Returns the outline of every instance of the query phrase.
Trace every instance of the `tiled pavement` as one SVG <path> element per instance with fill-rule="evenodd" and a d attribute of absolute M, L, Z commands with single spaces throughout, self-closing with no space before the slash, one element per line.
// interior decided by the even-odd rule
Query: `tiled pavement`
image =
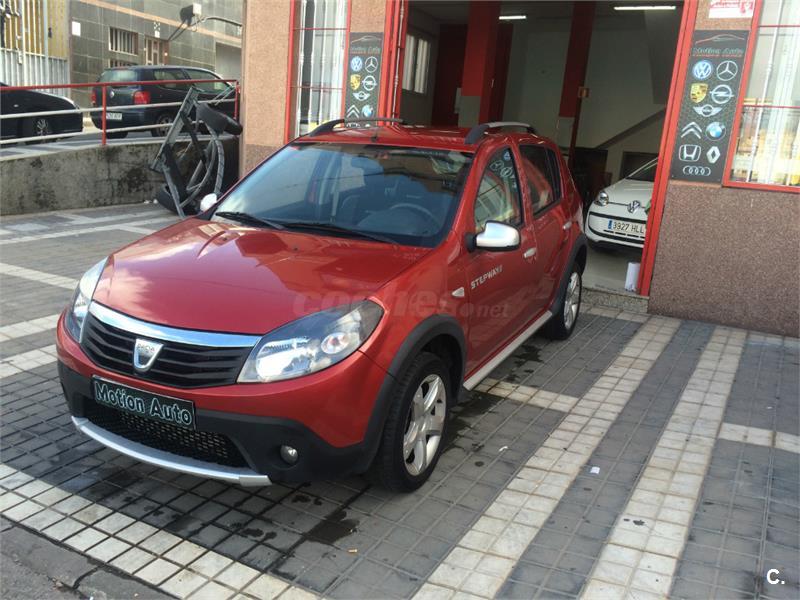
<path fill-rule="evenodd" d="M 71 425 L 60 392 L 52 349 L 53 322 L 82 272 L 110 251 L 171 220 L 157 208 L 145 206 L 50 214 L 4 220 L 0 227 L 0 368 L 1 404 L 0 512 L 11 524 L 39 535 L 171 595 L 222 598 L 242 594 L 256 598 L 319 595 L 335 598 L 432 597 L 589 598 L 634 597 L 799 597 L 800 532 L 798 407 L 799 341 L 709 325 L 596 308 L 586 310 L 572 339 L 554 344 L 536 336 L 512 355 L 456 411 L 452 436 L 431 482 L 412 495 L 396 496 L 371 487 L 364 478 L 251 490 L 167 472 L 131 461 L 81 436 Z"/>

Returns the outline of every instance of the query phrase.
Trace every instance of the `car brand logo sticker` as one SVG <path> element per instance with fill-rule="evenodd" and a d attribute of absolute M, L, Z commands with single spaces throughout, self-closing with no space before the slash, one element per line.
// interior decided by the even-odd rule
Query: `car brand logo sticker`
<path fill-rule="evenodd" d="M 362 85 L 365 91 L 370 92 L 374 90 L 377 85 L 377 81 L 373 75 L 368 75 L 363 79 Z"/>
<path fill-rule="evenodd" d="M 727 60 L 722 62 L 717 66 L 716 73 L 718 78 L 722 81 L 729 81 L 735 78 L 738 73 L 738 65 L 733 60 Z"/>
<path fill-rule="evenodd" d="M 718 146 L 712 146 L 706 153 L 707 160 L 712 164 L 714 164 L 720 159 L 721 153 Z"/>
<path fill-rule="evenodd" d="M 701 153 L 701 146 L 694 144 L 684 144 L 679 147 L 679 159 L 683 162 L 696 162 L 700 159 Z"/>
<path fill-rule="evenodd" d="M 724 124 L 718 121 L 716 121 L 709 124 L 706 128 L 705 133 L 707 138 L 711 140 L 719 140 L 724 137 L 726 132 L 726 128 Z"/>
<path fill-rule="evenodd" d="M 356 91 L 360 87 L 362 82 L 362 78 L 360 74 L 351 74 L 350 79 L 350 86 L 353 91 Z"/>
<path fill-rule="evenodd" d="M 710 167 L 704 166 L 691 165 L 687 165 L 682 168 L 682 172 L 686 175 L 705 176 L 710 176 L 711 172 Z"/>
<path fill-rule="evenodd" d="M 695 112 L 700 115 L 704 117 L 710 117 L 715 115 L 722 111 L 722 107 L 712 105 L 707 103 L 701 106 L 692 107 Z"/>
<path fill-rule="evenodd" d="M 353 105 L 352 105 L 348 107 L 346 114 L 346 118 L 357 118 L 360 116 L 360 112 L 357 106 Z"/>
<path fill-rule="evenodd" d="M 724 84 L 720 84 L 711 90 L 710 94 L 710 98 L 717 104 L 725 104 L 730 101 L 733 97 L 733 92 L 730 86 Z"/>
<path fill-rule="evenodd" d="M 163 347 L 162 343 L 141 338 L 137 338 L 135 342 L 133 357 L 133 365 L 137 371 L 142 372 L 148 371 L 154 362 Z"/>
<path fill-rule="evenodd" d="M 373 56 L 369 56 L 365 62 L 365 69 L 367 73 L 374 73 L 378 69 L 379 63 L 377 57 Z"/>
<path fill-rule="evenodd" d="M 696 62 L 692 69 L 692 73 L 696 79 L 703 80 L 708 79 L 712 74 L 714 70 L 713 66 L 711 62 L 707 60 L 703 60 Z"/>
<path fill-rule="evenodd" d="M 701 138 L 701 134 L 702 130 L 701 126 L 696 123 L 697 122 L 692 121 L 682 128 L 680 137 L 683 138 L 692 135 L 699 139 Z"/>
<path fill-rule="evenodd" d="M 690 97 L 693 103 L 699 103 L 703 101 L 707 95 L 708 89 L 708 84 L 704 83 L 692 83 L 690 89 Z"/>
<path fill-rule="evenodd" d="M 628 212 L 631 213 L 635 213 L 641 206 L 641 202 L 637 200 L 633 200 L 635 201 L 630 202 L 628 206 Z"/>
<path fill-rule="evenodd" d="M 356 56 L 351 59 L 350 63 L 350 67 L 352 71 L 357 72 L 361 71 L 364 65 L 363 60 L 360 56 Z"/>
<path fill-rule="evenodd" d="M 368 98 L 372 95 L 362 90 L 359 90 L 353 94 L 353 97 L 357 100 L 362 102 L 368 99 Z"/>
<path fill-rule="evenodd" d="M 362 114 L 365 118 L 369 118 L 374 114 L 374 110 L 372 106 L 368 104 L 367 104 L 363 106 L 362 110 Z"/>

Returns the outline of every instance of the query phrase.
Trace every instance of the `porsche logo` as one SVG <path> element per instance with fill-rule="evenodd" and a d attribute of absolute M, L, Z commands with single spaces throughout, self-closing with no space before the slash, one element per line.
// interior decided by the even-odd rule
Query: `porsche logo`
<path fill-rule="evenodd" d="M 353 91 L 356 91 L 360 87 L 362 78 L 360 74 L 351 74 L 350 79 L 350 86 Z"/>
<path fill-rule="evenodd" d="M 708 92 L 708 84 L 702 83 L 692 83 L 690 90 L 690 97 L 693 103 L 699 103 L 703 101 L 706 97 Z"/>

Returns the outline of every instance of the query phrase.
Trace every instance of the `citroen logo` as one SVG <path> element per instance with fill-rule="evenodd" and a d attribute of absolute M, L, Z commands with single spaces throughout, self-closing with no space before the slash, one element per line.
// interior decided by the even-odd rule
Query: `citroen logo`
<path fill-rule="evenodd" d="M 136 370 L 140 372 L 145 372 L 149 370 L 163 347 L 162 343 L 141 338 L 137 338 L 135 342 L 133 357 L 133 364 Z"/>

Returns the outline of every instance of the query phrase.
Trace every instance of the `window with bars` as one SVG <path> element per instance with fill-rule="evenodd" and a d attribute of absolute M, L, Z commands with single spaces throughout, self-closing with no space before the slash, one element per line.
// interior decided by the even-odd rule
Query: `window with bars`
<path fill-rule="evenodd" d="M 427 88 L 430 58 L 430 53 L 431 45 L 430 41 L 416 35 L 408 33 L 406 39 L 402 86 L 404 90 L 411 91 L 422 94 L 427 93 Z"/>
<path fill-rule="evenodd" d="M 168 60 L 168 42 L 164 40 L 148 37 L 145 38 L 145 65 L 154 65 L 167 64 Z"/>
<path fill-rule="evenodd" d="M 132 55 L 138 55 L 138 37 L 137 33 L 112 27 L 109 27 L 109 50 L 115 52 Z"/>
<path fill-rule="evenodd" d="M 287 135 L 290 139 L 308 132 L 319 124 L 329 120 L 341 117 L 343 108 L 345 53 L 346 38 L 348 31 L 349 0 L 294 0 L 293 47 L 288 127 Z"/>
<path fill-rule="evenodd" d="M 800 186 L 800 3 L 795 0 L 764 0 L 759 23 L 755 31 L 754 47 L 741 111 L 735 150 L 727 182 L 774 186 Z"/>

